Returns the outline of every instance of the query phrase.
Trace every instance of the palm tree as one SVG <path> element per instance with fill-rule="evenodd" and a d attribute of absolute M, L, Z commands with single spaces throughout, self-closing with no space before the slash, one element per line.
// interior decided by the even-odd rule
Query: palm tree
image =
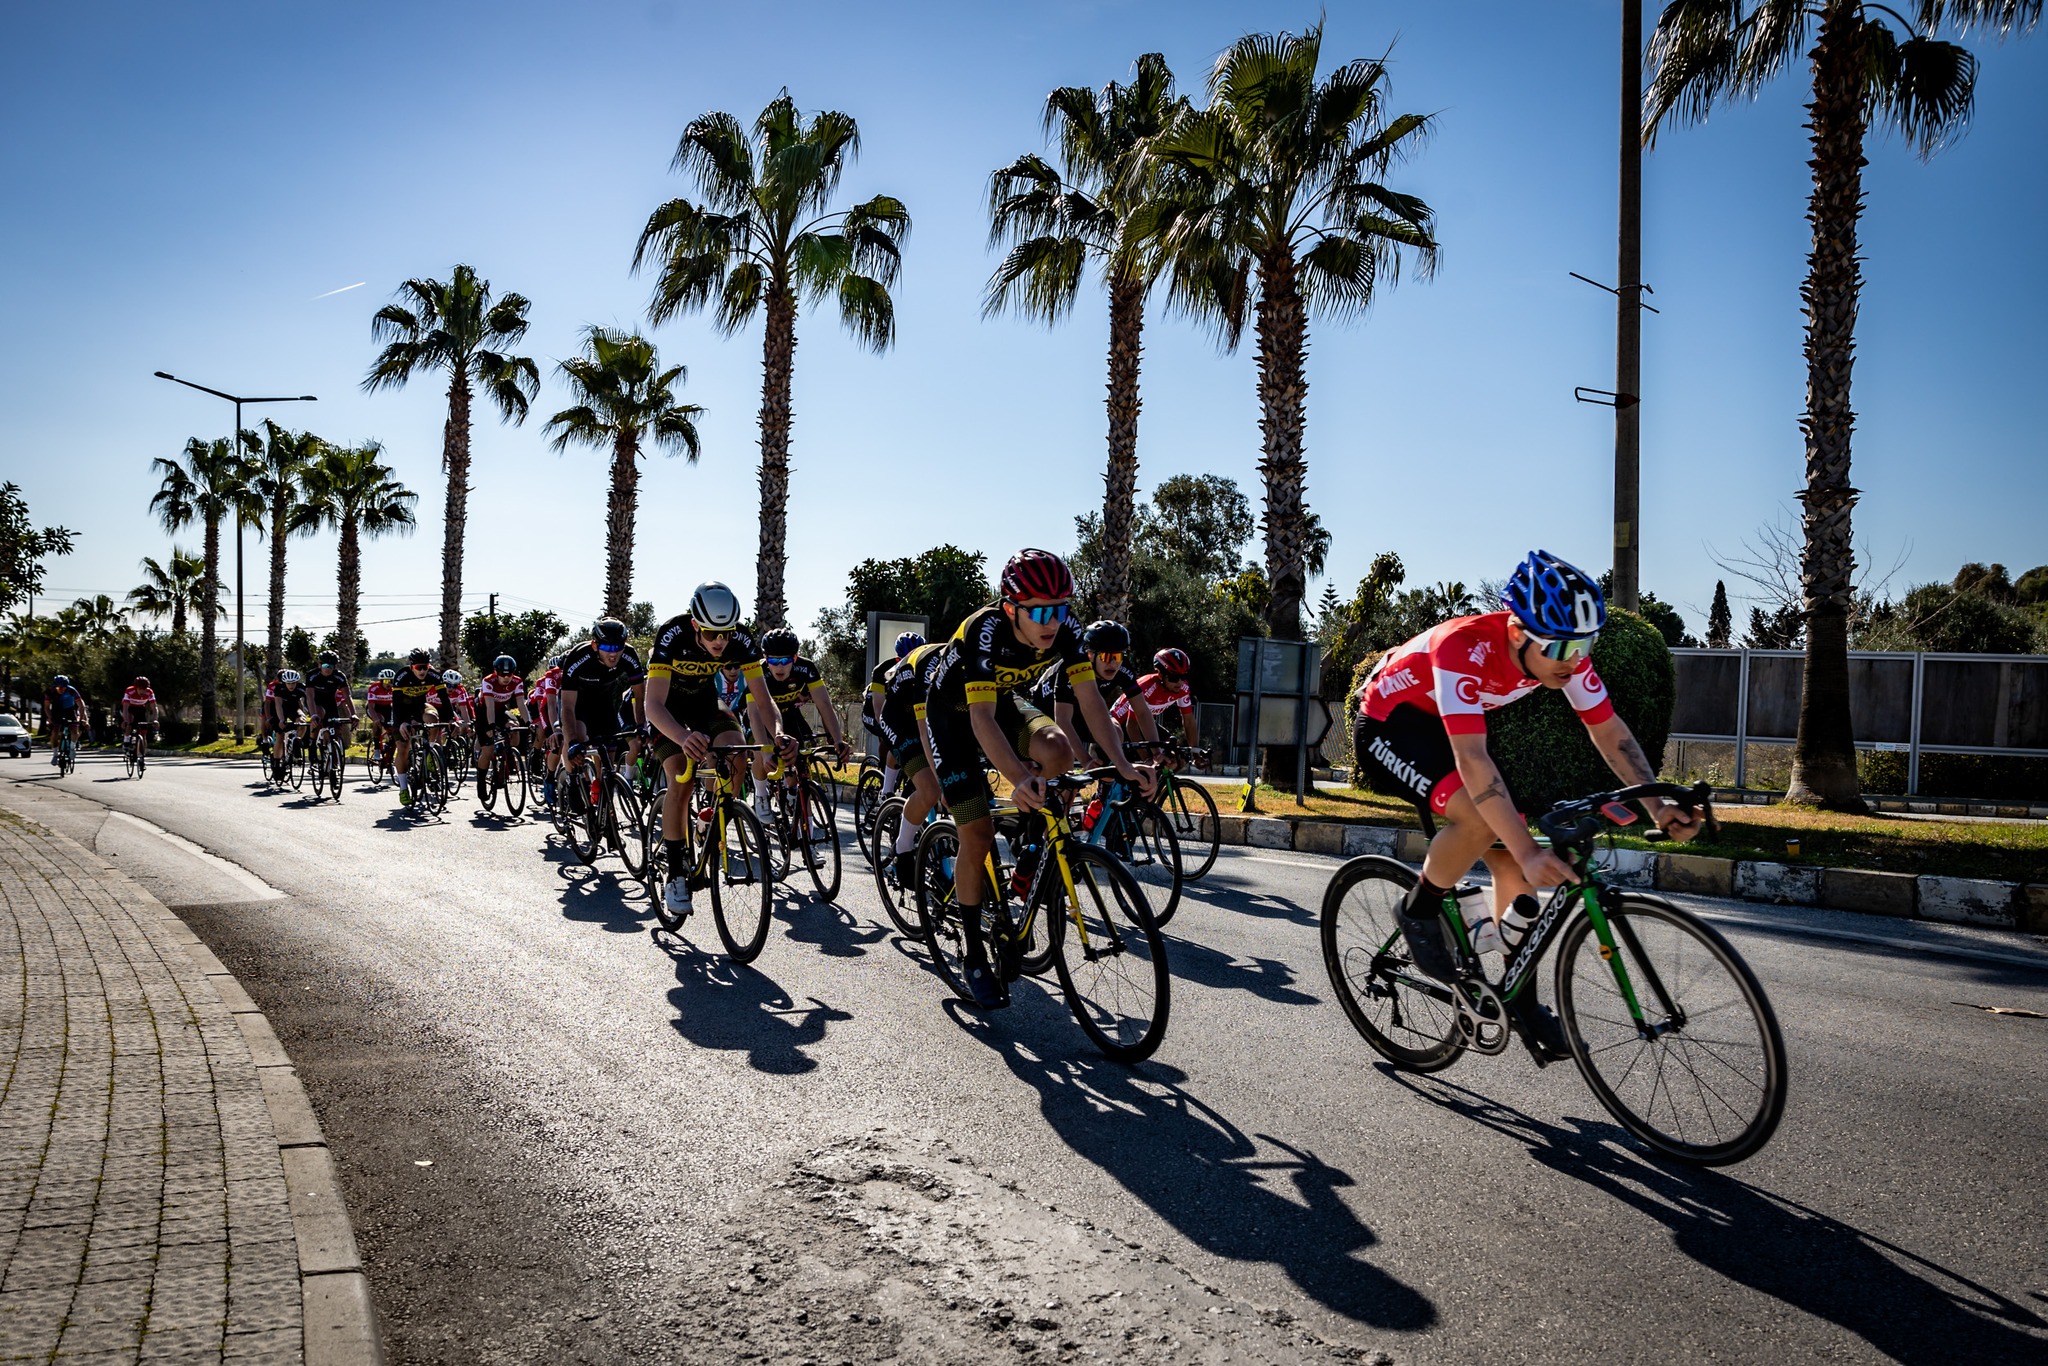
<path fill-rule="evenodd" d="M 170 618 L 172 633 L 181 637 L 185 632 L 188 613 L 199 605 L 203 591 L 204 560 L 174 545 L 167 566 L 150 557 L 144 557 L 141 563 L 145 581 L 126 595 L 133 610 L 147 616 Z M 225 592 L 225 585 L 217 583 L 215 587 L 216 599 Z"/>
<path fill-rule="evenodd" d="M 1304 518 L 1306 381 L 1303 367 L 1311 311 L 1342 320 L 1367 308 L 1380 284 L 1395 282 L 1405 253 L 1426 273 L 1434 268 L 1436 245 L 1429 206 L 1374 179 L 1413 152 L 1430 127 L 1429 115 L 1386 116 L 1386 59 L 1351 61 L 1317 82 L 1322 30 L 1320 24 L 1300 34 L 1245 35 L 1220 56 L 1209 78 L 1210 105 L 1181 115 L 1149 147 L 1143 159 L 1163 172 L 1153 227 L 1168 256 L 1173 301 L 1215 323 L 1227 347 L 1241 337 L 1256 276 L 1256 321 L 1265 503 L 1265 575 L 1270 591 L 1265 620 L 1274 636 L 1299 639 L 1310 535 Z"/>
<path fill-rule="evenodd" d="M 653 324 L 715 304 L 714 325 L 727 336 L 765 312 L 759 482 L 761 497 L 755 617 L 760 628 L 784 625 L 792 364 L 798 306 L 837 295 L 842 323 L 860 343 L 880 354 L 894 339 L 893 286 L 910 220 L 901 201 L 881 195 L 842 211 L 828 208 L 846 164 L 859 152 L 858 124 L 847 114 L 828 110 L 805 120 L 784 89 L 756 119 L 751 139 L 736 117 L 714 111 L 694 119 L 682 134 L 672 166 L 696 178 L 703 203 L 674 198 L 652 213 L 635 248 L 634 270 L 652 258 L 659 272 L 648 316 Z"/>
<path fill-rule="evenodd" d="M 77 598 L 67 611 L 73 638 L 83 644 L 98 645 L 105 644 L 126 629 L 125 612 L 106 594 Z"/>
<path fill-rule="evenodd" d="M 295 523 L 295 530 L 324 526 L 339 532 L 338 597 L 336 641 L 343 677 L 355 676 L 361 589 L 361 540 L 409 532 L 416 526 L 414 511 L 417 499 L 382 461 L 382 447 L 374 441 L 355 447 L 338 447 L 324 443 L 303 474 L 303 499 Z M 455 657 L 444 653 L 444 661 Z"/>
<path fill-rule="evenodd" d="M 224 439 L 189 438 L 180 460 L 156 458 L 151 469 L 162 481 L 150 505 L 167 531 L 174 533 L 196 523 L 203 528 L 201 588 L 201 740 L 208 743 L 219 735 L 216 619 L 220 614 L 220 530 L 224 519 L 260 520 L 262 505 L 251 493 L 249 461 Z"/>
<path fill-rule="evenodd" d="M 1139 161 L 1140 150 L 1186 110 L 1163 55 L 1149 52 L 1136 60 L 1130 85 L 1109 82 L 1098 92 L 1082 87 L 1059 87 L 1048 96 L 1042 117 L 1047 135 L 1057 135 L 1060 169 L 1029 153 L 991 175 L 989 202 L 991 246 L 1009 242 L 1010 249 L 989 282 L 983 316 L 1011 308 L 1052 325 L 1072 310 L 1089 262 L 1098 262 L 1109 299 L 1108 451 L 1096 609 L 1108 618 L 1127 619 L 1130 599 L 1129 561 L 1135 514 L 1139 377 L 1146 298 L 1157 276 L 1157 253 L 1138 229 L 1148 205 L 1149 182 Z"/>
<path fill-rule="evenodd" d="M 264 424 L 266 438 L 253 438 L 253 488 L 266 507 L 270 543 L 268 632 L 266 648 L 266 674 L 282 666 L 287 540 L 297 525 L 304 473 L 326 443 L 310 432 L 291 433 L 268 419 Z"/>
<path fill-rule="evenodd" d="M 692 464 L 699 458 L 700 444 L 695 420 L 704 411 L 699 405 L 678 403 L 674 389 L 687 379 L 685 366 L 660 369 L 654 345 L 638 335 L 593 325 L 585 330 L 585 354 L 557 366 L 580 402 L 553 415 L 544 426 L 558 452 L 574 442 L 612 450 L 611 478 L 606 527 L 607 559 L 604 614 L 623 619 L 630 610 L 639 472 L 638 459 L 643 439 L 671 455 L 682 452 Z"/>
<path fill-rule="evenodd" d="M 2001 37 L 2039 23 L 2043 0 L 1917 0 L 1912 18 L 1866 0 L 1678 0 L 1665 8 L 1649 44 L 1650 84 L 1644 103 L 1644 141 L 1651 144 L 1664 119 L 1702 122 L 1723 99 L 1753 98 L 1805 50 L 1813 91 L 1807 107 L 1813 183 L 1808 210 L 1813 236 L 1801 295 L 1806 312 L 1807 408 L 1801 420 L 1806 455 L 1801 576 L 1806 632 L 1804 679 L 1788 800 L 1843 810 L 1862 811 L 1849 700 L 1848 637 L 1855 565 L 1850 523 L 1858 492 L 1850 484 L 1852 434 L 1851 377 L 1861 282 L 1858 252 L 1865 139 L 1873 124 L 1896 131 L 1926 160 L 1966 127 L 1973 109 L 1976 60 L 1967 49 L 1935 37 L 1945 24 L 1964 34 L 1983 28 Z"/>
<path fill-rule="evenodd" d="M 448 377 L 448 416 L 444 428 L 443 465 L 447 476 L 439 647 L 442 662 L 458 660 L 463 552 L 469 484 L 472 385 L 480 383 L 505 420 L 522 424 L 539 386 L 538 368 L 530 358 L 505 353 L 527 333 L 529 300 L 512 292 L 493 302 L 491 286 L 466 265 L 456 265 L 449 280 L 408 279 L 396 292 L 411 305 L 388 304 L 372 320 L 373 339 L 388 342 L 364 380 L 365 391 L 401 388 L 419 370 L 444 370 Z"/>

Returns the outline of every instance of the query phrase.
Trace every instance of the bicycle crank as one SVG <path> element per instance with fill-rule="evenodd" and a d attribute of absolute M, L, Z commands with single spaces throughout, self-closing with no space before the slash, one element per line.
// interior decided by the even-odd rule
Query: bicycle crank
<path fill-rule="evenodd" d="M 1482 1055 L 1495 1055 L 1504 1051 L 1511 1037 L 1505 1004 L 1493 987 L 1476 978 L 1465 978 L 1452 985 L 1451 992 L 1457 1015 L 1457 1029 L 1466 1048 Z"/>

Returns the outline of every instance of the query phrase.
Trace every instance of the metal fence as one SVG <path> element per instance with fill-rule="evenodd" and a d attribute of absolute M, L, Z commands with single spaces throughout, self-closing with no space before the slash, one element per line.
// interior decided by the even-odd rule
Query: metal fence
<path fill-rule="evenodd" d="M 1858 748 L 1907 754 L 1907 795 L 1917 795 L 1922 754 L 1961 754 L 2048 758 L 2048 656 L 1851 651 L 1848 657 L 1852 727 Z M 1677 685 L 1670 739 L 1734 744 L 1735 786 L 1745 786 L 1750 742 L 1791 743 L 1796 737 L 1805 657 L 1801 650 L 1673 649 Z"/>

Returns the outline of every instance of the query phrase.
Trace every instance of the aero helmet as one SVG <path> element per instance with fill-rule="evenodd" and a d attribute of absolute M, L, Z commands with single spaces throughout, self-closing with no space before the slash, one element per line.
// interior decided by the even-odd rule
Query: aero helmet
<path fill-rule="evenodd" d="M 707 581 L 696 588 L 690 601 L 688 614 L 698 628 L 714 630 L 732 630 L 740 624 L 741 610 L 738 598 L 728 586 L 718 581 Z"/>
<path fill-rule="evenodd" d="M 1110 653 L 1122 654 L 1129 650 L 1131 642 L 1128 630 L 1120 623 L 1110 620 L 1099 620 L 1090 624 L 1082 634 L 1083 647 L 1091 654 Z"/>
<path fill-rule="evenodd" d="M 912 631 L 902 632 L 894 641 L 894 656 L 899 660 L 926 643 L 923 635 Z"/>
<path fill-rule="evenodd" d="M 1604 596 L 1597 582 L 1570 564 L 1541 549 L 1532 551 L 1508 579 L 1500 600 L 1532 635 L 1551 640 L 1580 639 L 1598 634 L 1605 622 Z"/>

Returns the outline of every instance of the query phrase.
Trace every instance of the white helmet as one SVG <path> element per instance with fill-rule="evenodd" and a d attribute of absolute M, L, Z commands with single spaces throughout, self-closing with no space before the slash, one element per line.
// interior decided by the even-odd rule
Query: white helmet
<path fill-rule="evenodd" d="M 378 677 L 379 681 L 390 682 L 395 680 L 395 671 L 387 668 L 380 671 Z"/>
<path fill-rule="evenodd" d="M 293 669 L 284 669 L 280 675 L 280 681 L 286 684 L 297 684 L 303 681 L 300 673 Z"/>
<path fill-rule="evenodd" d="M 459 670 L 451 669 L 443 673 L 442 680 L 445 684 L 452 686 L 461 685 L 463 681 L 463 676 Z"/>
<path fill-rule="evenodd" d="M 741 618 L 741 608 L 738 598 L 727 585 L 718 581 L 709 581 L 700 585 L 693 594 L 690 604 L 689 615 L 698 627 L 716 630 L 729 630 L 738 626 Z"/>

